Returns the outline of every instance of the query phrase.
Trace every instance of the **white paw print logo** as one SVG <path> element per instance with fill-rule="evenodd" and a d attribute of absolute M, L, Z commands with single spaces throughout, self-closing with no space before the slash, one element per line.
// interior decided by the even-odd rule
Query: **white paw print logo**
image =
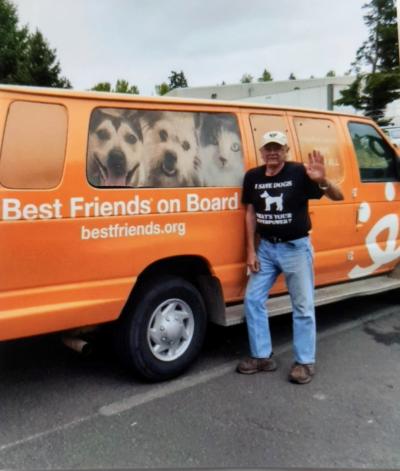
<path fill-rule="evenodd" d="M 385 264 L 393 261 L 400 257 L 400 247 L 396 247 L 396 242 L 399 232 L 399 219 L 397 214 L 388 214 L 380 219 L 371 229 L 367 236 L 365 241 L 368 252 L 373 263 L 366 267 L 361 267 L 357 265 L 347 274 L 351 278 L 356 278 L 369 275 L 381 266 Z M 367 222 L 371 216 L 371 208 L 368 202 L 362 202 L 359 208 L 359 221 L 363 223 Z M 385 196 L 387 201 L 393 201 L 396 193 L 393 183 L 387 183 L 385 186 Z M 383 250 L 378 244 L 377 239 L 378 235 L 387 230 L 388 234 L 385 248 Z"/>

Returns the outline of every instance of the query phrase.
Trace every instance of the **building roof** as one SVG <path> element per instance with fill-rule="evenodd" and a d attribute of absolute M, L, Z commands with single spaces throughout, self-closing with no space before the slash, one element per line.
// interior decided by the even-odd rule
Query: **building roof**
<path fill-rule="evenodd" d="M 310 89 L 320 87 L 325 87 L 328 85 L 349 86 L 354 80 L 354 76 L 342 76 L 338 77 L 329 77 L 312 79 L 294 80 L 259 82 L 244 83 L 225 85 L 179 88 L 167 92 L 167 96 L 199 98 L 216 98 L 224 100 L 238 100 L 254 96 L 283 93 L 295 90 Z"/>
<path fill-rule="evenodd" d="M 290 106 L 268 105 L 264 104 L 233 101 L 227 101 L 211 99 L 201 99 L 180 97 L 166 96 L 148 97 L 144 96 L 110 92 L 82 91 L 67 89 L 40 87 L 10 85 L 0 84 L 0 92 L 11 92 L 41 96 L 57 96 L 66 98 L 87 99 L 115 102 L 146 103 L 153 104 L 152 109 L 158 109 L 153 105 L 162 102 L 168 104 L 197 105 L 201 105 L 224 108 L 271 109 L 315 112 L 329 114 L 342 114 L 354 116 L 354 113 L 342 112 L 334 112 L 313 108 Z"/>

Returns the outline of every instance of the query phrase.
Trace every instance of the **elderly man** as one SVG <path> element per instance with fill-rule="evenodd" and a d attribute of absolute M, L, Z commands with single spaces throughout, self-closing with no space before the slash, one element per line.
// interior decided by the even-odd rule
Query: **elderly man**
<path fill-rule="evenodd" d="M 285 133 L 273 131 L 262 135 L 260 150 L 264 165 L 250 170 L 246 173 L 243 185 L 242 202 L 246 205 L 247 265 L 251 273 L 246 292 L 244 304 L 249 338 L 251 357 L 242 360 L 237 367 L 237 371 L 244 374 L 251 374 L 263 371 L 273 371 L 278 367 L 272 356 L 272 347 L 266 303 L 269 292 L 279 274 L 283 272 L 291 299 L 293 311 L 293 325 L 294 363 L 289 374 L 289 381 L 301 384 L 310 383 L 315 372 L 316 328 L 314 306 L 313 252 L 308 233 L 311 228 L 311 223 L 308 211 L 308 199 L 319 199 L 324 195 L 333 200 L 343 200 L 343 195 L 339 188 L 326 178 L 323 155 L 314 150 L 309 156 L 309 163 L 305 165 L 298 163 L 285 161 L 289 150 Z M 256 251 L 255 234 L 259 235 L 259 243 Z"/>

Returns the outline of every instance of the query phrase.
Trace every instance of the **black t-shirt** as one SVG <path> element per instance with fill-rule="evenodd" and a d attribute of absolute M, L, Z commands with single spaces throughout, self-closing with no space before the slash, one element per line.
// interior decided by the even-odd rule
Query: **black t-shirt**
<path fill-rule="evenodd" d="M 295 162 L 285 162 L 284 168 L 275 176 L 265 176 L 266 167 L 265 165 L 249 170 L 245 176 L 243 185 L 242 204 L 253 204 L 256 215 L 256 231 L 262 237 L 278 237 L 294 239 L 306 236 L 311 228 L 311 223 L 308 211 L 308 199 L 320 199 L 324 193 L 317 184 L 309 178 L 303 165 Z"/>

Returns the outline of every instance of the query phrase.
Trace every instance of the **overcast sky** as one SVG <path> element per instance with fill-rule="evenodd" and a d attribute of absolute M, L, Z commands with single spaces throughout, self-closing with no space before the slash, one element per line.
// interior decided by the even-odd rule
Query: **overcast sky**
<path fill-rule="evenodd" d="M 184 71 L 190 86 L 205 86 L 226 83 L 238 83 L 244 73 L 249 73 L 257 79 L 267 67 L 275 80 L 286 80 L 292 71 L 297 78 L 322 77 L 332 68 L 339 76 L 348 70 L 358 48 L 367 37 L 367 30 L 364 24 L 362 6 L 368 0 L 12 0 L 17 7 L 21 25 L 28 24 L 31 31 L 38 28 L 56 51 L 64 74 L 76 89 L 88 89 L 100 81 L 114 82 L 120 77 L 138 86 L 142 95 L 153 95 L 155 85 L 168 80 L 171 70 Z"/>

